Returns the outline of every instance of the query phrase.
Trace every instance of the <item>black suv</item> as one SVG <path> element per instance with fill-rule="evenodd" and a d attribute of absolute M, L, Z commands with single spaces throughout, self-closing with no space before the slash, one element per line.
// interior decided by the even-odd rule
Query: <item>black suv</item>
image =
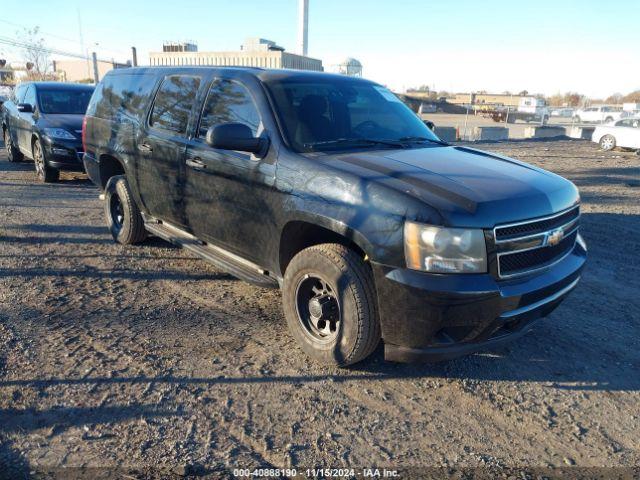
<path fill-rule="evenodd" d="M 104 190 L 106 220 L 115 239 L 124 244 L 143 242 L 148 232 L 186 247 L 236 276 L 261 286 L 282 288 L 285 317 L 291 332 L 308 354 L 326 364 L 347 365 L 367 357 L 383 339 L 386 359 L 398 361 L 446 359 L 491 347 L 525 333 L 535 320 L 550 313 L 577 284 L 586 258 L 586 247 L 579 233 L 579 194 L 573 183 L 544 170 L 505 157 L 443 143 L 388 89 L 366 80 L 312 72 L 242 68 L 140 68 L 110 71 L 96 89 L 87 111 L 84 164 L 91 179 Z"/>
<path fill-rule="evenodd" d="M 25 156 L 34 160 L 35 170 L 40 180 L 44 182 L 54 182 L 58 180 L 60 170 L 83 171 L 81 133 L 83 118 L 94 88 L 88 85 L 52 82 L 31 82 L 20 84 L 15 90 L 12 98 L 3 104 L 1 119 L 4 142 L 9 161 L 18 162 Z"/>

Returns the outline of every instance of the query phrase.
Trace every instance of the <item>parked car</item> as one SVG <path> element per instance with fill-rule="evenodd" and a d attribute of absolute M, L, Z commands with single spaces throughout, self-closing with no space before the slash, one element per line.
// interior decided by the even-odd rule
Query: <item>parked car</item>
<path fill-rule="evenodd" d="M 82 121 L 89 101 L 93 92 L 94 86 L 68 83 L 48 82 L 31 82 L 18 85 L 12 98 L 2 105 L 2 127 L 4 142 L 9 161 L 19 162 L 25 157 L 33 159 L 37 176 L 42 182 L 54 182 L 58 180 L 60 170 L 83 171 L 81 133 Z"/>
<path fill-rule="evenodd" d="M 156 67 L 111 70 L 97 87 L 88 108 L 84 130 L 84 163 L 89 176 L 103 191 L 106 221 L 115 241 L 124 244 L 139 244 L 150 233 L 183 246 L 241 279 L 282 290 L 285 317 L 292 335 L 309 355 L 324 364 L 347 365 L 365 359 L 383 339 L 386 359 L 397 361 L 445 359 L 492 347 L 525 334 L 537 319 L 550 313 L 577 284 L 586 258 L 586 247 L 579 233 L 579 191 L 570 181 L 544 170 L 503 156 L 441 142 L 421 120 L 388 89 L 364 79 L 322 73 L 250 68 Z"/>
<path fill-rule="evenodd" d="M 625 114 L 621 107 L 601 105 L 603 106 L 595 106 L 577 110 L 573 118 L 575 123 L 591 122 L 592 123 L 608 123 L 624 118 Z"/>
<path fill-rule="evenodd" d="M 636 116 L 620 120 L 611 125 L 600 125 L 596 127 L 592 135 L 592 141 L 598 143 L 603 150 L 611 150 L 616 147 L 636 149 L 640 149 L 640 116 Z"/>
<path fill-rule="evenodd" d="M 551 111 L 551 116 L 553 117 L 570 118 L 572 117 L 574 113 L 574 109 L 572 108 L 558 108 Z"/>

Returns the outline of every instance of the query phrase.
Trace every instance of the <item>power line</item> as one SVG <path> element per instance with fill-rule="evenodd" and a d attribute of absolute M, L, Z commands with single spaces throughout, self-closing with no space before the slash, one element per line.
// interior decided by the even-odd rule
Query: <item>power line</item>
<path fill-rule="evenodd" d="M 84 48 L 84 40 L 78 41 L 78 39 L 73 39 L 55 34 L 49 33 L 38 29 L 38 33 L 42 35 L 78 45 L 80 45 L 83 52 Z M 101 47 L 100 50 L 106 51 L 112 54 L 115 53 L 119 56 L 126 56 L 127 54 L 125 50 L 118 49 L 106 48 Z M 29 27 L 9 21 L 0 18 L 0 22 L 17 27 L 28 29 Z M 83 38 L 83 34 L 80 25 L 80 34 Z"/>
<path fill-rule="evenodd" d="M 47 36 L 61 40 L 77 44 L 79 40 L 73 40 L 69 38 L 50 33 L 46 32 L 43 31 L 38 29 L 38 33 L 43 34 L 41 35 Z M 2 19 L 0 19 L 0 22 L 17 27 L 28 29 L 29 27 Z"/>
<path fill-rule="evenodd" d="M 47 47 L 42 47 L 25 42 L 18 41 L 7 37 L 0 37 L 0 44 L 3 44 L 19 48 L 32 50 L 43 53 L 59 55 L 86 60 L 92 60 L 89 56 Z M 113 63 L 113 60 L 102 59 L 98 59 L 99 62 Z"/>

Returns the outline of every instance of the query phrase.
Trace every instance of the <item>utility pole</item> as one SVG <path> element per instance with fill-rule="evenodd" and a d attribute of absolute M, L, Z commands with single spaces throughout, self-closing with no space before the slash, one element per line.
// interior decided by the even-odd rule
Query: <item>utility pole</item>
<path fill-rule="evenodd" d="M 135 46 L 133 46 L 131 47 L 132 53 L 132 65 L 133 67 L 137 67 L 138 64 L 137 59 L 137 50 Z"/>
<path fill-rule="evenodd" d="M 99 81 L 99 76 L 98 67 L 97 56 L 96 52 L 92 52 L 93 71 L 94 73 L 94 82 L 96 85 Z"/>

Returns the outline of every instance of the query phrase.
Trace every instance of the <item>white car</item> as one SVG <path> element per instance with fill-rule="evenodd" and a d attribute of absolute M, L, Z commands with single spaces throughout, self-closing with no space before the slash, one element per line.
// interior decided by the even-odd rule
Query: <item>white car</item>
<path fill-rule="evenodd" d="M 575 123 L 589 122 L 602 123 L 609 123 L 620 119 L 626 117 L 626 112 L 623 112 L 621 107 L 602 105 L 598 106 L 594 106 L 578 110 L 573 117 Z"/>
<path fill-rule="evenodd" d="M 613 124 L 601 125 L 596 127 L 592 135 L 592 141 L 598 143 L 603 150 L 611 150 L 617 146 L 625 148 L 640 149 L 640 115 L 619 120 Z"/>

